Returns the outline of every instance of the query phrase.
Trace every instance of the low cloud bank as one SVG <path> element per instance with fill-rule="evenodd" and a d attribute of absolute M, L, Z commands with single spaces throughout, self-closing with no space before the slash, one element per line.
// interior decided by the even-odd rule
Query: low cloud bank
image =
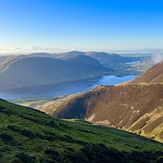
<path fill-rule="evenodd" d="M 152 56 L 152 61 L 155 65 L 156 64 L 160 62 L 163 61 L 163 54 L 154 54 L 156 55 Z"/>

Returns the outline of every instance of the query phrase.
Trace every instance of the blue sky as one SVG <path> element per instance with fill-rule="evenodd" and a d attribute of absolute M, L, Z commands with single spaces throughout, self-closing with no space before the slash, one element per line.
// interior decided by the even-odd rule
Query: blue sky
<path fill-rule="evenodd" d="M 0 52 L 9 51 L 30 51 L 34 50 L 47 51 L 78 50 L 91 51 L 93 50 L 102 51 L 130 49 L 159 48 L 163 48 L 163 1 L 155 0 L 0 0 Z"/>

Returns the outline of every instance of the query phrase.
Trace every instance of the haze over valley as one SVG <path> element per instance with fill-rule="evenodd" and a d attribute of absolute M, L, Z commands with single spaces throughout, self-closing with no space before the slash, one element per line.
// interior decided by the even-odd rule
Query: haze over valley
<path fill-rule="evenodd" d="M 51 96 L 58 95 L 56 96 L 82 92 L 91 89 L 98 85 L 103 84 L 108 84 L 110 85 L 115 84 L 129 80 L 137 76 L 141 72 L 133 70 L 127 70 L 132 65 L 128 65 L 125 63 L 131 63 L 137 61 L 144 61 L 147 59 L 144 57 L 124 57 L 117 54 L 112 54 L 96 52 L 89 53 L 74 51 L 71 52 L 58 54 L 40 53 L 34 53 L 29 55 L 13 56 L 9 56 L 5 58 L 1 57 L 2 59 L 0 66 L 0 77 L 1 81 L 0 85 L 1 95 L 2 96 L 7 99 L 11 99 L 24 97 L 31 97 L 32 95 L 39 96 L 48 96 L 48 92 L 47 89 L 54 92 Z M 71 92 L 65 90 L 67 87 L 72 90 L 75 90 L 75 85 L 81 85 L 81 91 L 80 89 Z M 56 94 L 57 89 L 64 90 Z M 15 92 L 20 92 L 20 95 L 12 94 Z M 126 71 L 125 71 L 124 67 L 127 66 Z M 108 83 L 106 81 L 108 77 Z M 82 87 L 86 87 L 83 90 Z"/>
<path fill-rule="evenodd" d="M 163 163 L 163 38 L 163 2 L 151 0 L 138 0 L 134 1 L 124 0 L 53 0 L 0 0 L 0 23 L 1 27 L 0 34 L 0 163 L 109 163 Z"/>

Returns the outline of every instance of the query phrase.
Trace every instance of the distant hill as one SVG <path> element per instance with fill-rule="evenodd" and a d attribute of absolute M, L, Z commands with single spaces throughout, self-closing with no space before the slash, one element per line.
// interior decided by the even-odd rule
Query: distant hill
<path fill-rule="evenodd" d="M 108 69 L 108 71 L 113 70 L 111 74 L 114 75 L 118 76 L 133 75 L 138 75 L 144 71 L 144 69 L 146 70 L 150 67 L 146 65 L 147 64 L 142 61 L 144 61 L 148 58 L 144 57 L 140 57 L 124 56 L 114 53 L 98 52 L 95 51 L 91 52 L 71 51 L 69 51 L 71 52 L 61 53 L 56 55 L 56 58 L 60 58 L 73 57 L 79 55 L 86 56 L 90 56 L 90 57 L 95 59 L 99 61 L 104 67 Z M 133 63 L 135 66 L 134 62 L 136 61 L 140 62 L 138 68 L 136 65 L 134 68 Z M 129 62 L 130 64 L 128 64 Z M 131 64 L 132 62 L 133 64 Z"/>
<path fill-rule="evenodd" d="M 12 104 L 4 100 L 0 100 L 0 162 L 17 162 L 24 163 L 47 162 L 76 162 L 80 163 L 85 162 L 101 162 L 99 163 L 108 162 L 112 163 L 119 162 L 125 163 L 136 162 L 154 162 L 158 163 L 162 161 L 163 157 L 163 144 L 144 138 L 140 136 L 115 129 L 96 125 L 83 121 L 79 120 L 75 120 L 67 121 L 63 120 L 55 119 L 45 114 L 35 110 Z"/>
<path fill-rule="evenodd" d="M 5 61 L 8 57 L 9 56 L 0 56 L 0 63 Z"/>
<path fill-rule="evenodd" d="M 85 52 L 79 51 L 68 51 L 70 52 L 61 53 L 58 55 L 65 56 L 72 56 L 85 55 Z"/>
<path fill-rule="evenodd" d="M 129 58 L 129 56 L 125 56 L 114 53 L 98 52 L 87 52 L 86 55 L 91 57 L 97 60 L 105 67 L 109 69 L 113 69 L 114 75 L 118 76 L 133 75 L 139 75 L 150 67 L 143 61 L 145 61 L 148 59 L 144 57 L 132 57 L 131 53 Z M 139 64 L 139 65 L 137 64 L 138 62 Z"/>
<path fill-rule="evenodd" d="M 43 53 L 39 52 L 41 53 L 33 53 L 28 55 L 28 56 L 33 57 L 45 57 L 54 58 L 58 55 L 56 54 L 45 53 L 41 52 Z"/>
<path fill-rule="evenodd" d="M 38 57 L 38 53 L 35 58 L 32 54 L 32 57 L 28 56 L 23 56 L 15 58 L 3 64 L 0 70 L 0 90 L 28 86 L 30 86 L 48 84 L 63 82 L 70 81 L 75 81 L 75 80 L 91 78 L 103 75 L 105 70 L 103 66 L 96 60 L 88 56 L 75 56 L 74 58 L 66 59 L 57 59 L 49 57 Z"/>
<path fill-rule="evenodd" d="M 67 52 L 58 54 L 58 57 L 71 57 L 81 55 L 85 56 L 89 56 L 97 60 L 102 64 L 105 65 L 112 64 L 125 63 L 135 61 L 141 60 L 144 57 L 130 57 L 122 56 L 118 54 L 113 53 L 99 52 L 94 51 L 92 52 L 73 51 L 69 51 L 71 52 Z"/>
<path fill-rule="evenodd" d="M 83 64 L 86 64 L 94 67 L 97 68 L 101 69 L 102 67 L 99 61 L 95 59 L 91 58 L 93 57 L 82 55 L 77 55 L 73 56 L 69 56 L 63 57 L 61 59 L 75 62 Z"/>
<path fill-rule="evenodd" d="M 105 65 L 108 64 L 113 64 L 124 63 L 136 61 L 141 59 L 141 57 L 129 57 L 121 56 L 117 54 L 113 53 L 97 52 L 87 52 L 86 55 L 90 56 L 95 59 L 97 59 L 100 63 Z"/>
<path fill-rule="evenodd" d="M 86 120 L 94 123 L 101 124 L 125 130 L 140 134 L 147 137 L 163 142 L 163 84 L 162 80 L 163 78 L 162 74 L 163 62 L 162 62 L 154 66 L 139 77 L 134 80 L 130 82 L 114 86 L 100 86 L 96 88 L 91 91 L 65 99 L 51 102 L 41 106 L 36 107 L 46 113 L 55 117 L 64 118 L 77 118 Z M 142 79 L 146 79 L 145 81 Z"/>
<path fill-rule="evenodd" d="M 9 89 L 22 87 L 39 85 L 59 83 L 61 82 L 72 81 L 91 78 L 99 76 L 108 75 L 115 75 L 119 76 L 128 75 L 132 72 L 128 72 L 121 66 L 121 62 L 125 63 L 126 62 L 137 60 L 139 58 L 127 57 L 123 57 L 117 54 L 111 54 L 100 52 L 89 52 L 71 51 L 69 52 L 56 54 L 42 53 L 33 53 L 28 55 L 24 55 L 14 56 L 15 55 L 0 57 L 0 90 L 4 90 Z"/>

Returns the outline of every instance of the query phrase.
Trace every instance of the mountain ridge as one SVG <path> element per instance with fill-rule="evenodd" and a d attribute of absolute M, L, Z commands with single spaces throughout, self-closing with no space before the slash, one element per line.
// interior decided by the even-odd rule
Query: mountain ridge
<path fill-rule="evenodd" d="M 148 83 L 154 83 L 163 82 L 163 72 L 162 74 L 163 70 L 163 61 L 159 63 L 150 68 L 138 77 L 130 82 L 129 82 L 130 84 L 135 83 L 147 82 Z"/>
<path fill-rule="evenodd" d="M 47 57 L 25 57 L 15 58 L 4 65 L 0 72 L 0 81 L 1 79 L 0 88 L 1 90 L 20 87 L 27 86 L 39 85 L 56 83 L 68 81 L 75 81 L 75 80 L 91 78 L 99 76 L 103 76 L 106 71 L 106 69 L 96 60 L 92 58 L 86 56 L 82 57 L 81 56 L 79 61 L 77 56 L 73 59 L 75 60 L 68 59 L 66 60 L 62 59 L 58 59 Z M 88 60 L 88 63 L 83 63 L 85 62 L 81 60 Z"/>
<path fill-rule="evenodd" d="M 145 72 L 144 74 L 132 81 L 113 86 L 100 86 L 88 92 L 84 93 L 74 96 L 69 97 L 69 98 L 52 102 L 35 108 L 39 109 L 52 116 L 60 118 L 77 118 L 86 120 L 94 123 L 101 124 L 125 130 L 140 134 L 149 138 L 157 140 L 163 142 L 163 94 L 162 71 L 157 71 L 157 68 L 163 68 L 163 61 Z M 151 72 L 156 72 L 161 73 L 159 78 L 160 82 L 154 82 L 151 79 L 151 75 L 147 75 Z M 147 80 L 152 82 L 142 82 L 141 78 L 145 79 L 145 75 Z M 135 82 L 139 78 L 140 83 Z M 155 77 L 155 73 L 153 73 L 153 78 Z"/>

